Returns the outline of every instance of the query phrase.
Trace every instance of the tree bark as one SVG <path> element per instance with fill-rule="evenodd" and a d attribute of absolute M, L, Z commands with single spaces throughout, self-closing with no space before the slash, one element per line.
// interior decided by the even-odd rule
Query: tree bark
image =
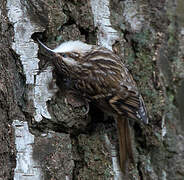
<path fill-rule="evenodd" d="M 113 50 L 118 54 L 131 72 L 144 98 L 148 111 L 150 120 L 148 125 L 130 120 L 132 142 L 135 159 L 135 164 L 130 164 L 128 180 L 179 180 L 184 178 L 184 137 L 183 133 L 184 127 L 184 102 L 184 17 L 183 13 L 184 5 L 182 0 L 137 1 L 129 0 L 124 1 L 118 0 L 73 0 L 69 1 L 35 0 L 28 1 L 24 0 L 5 0 L 0 3 L 0 115 L 0 179 L 7 180 L 12 179 L 16 180 L 41 179 L 51 180 L 86 179 L 123 179 L 119 170 L 116 125 L 113 119 L 105 115 L 90 103 L 89 115 L 84 114 L 87 110 L 84 102 L 73 95 L 69 90 L 70 84 L 53 67 L 50 59 L 32 38 L 38 35 L 50 48 L 54 48 L 62 42 L 70 40 L 80 40 L 92 44 L 98 44 Z"/>

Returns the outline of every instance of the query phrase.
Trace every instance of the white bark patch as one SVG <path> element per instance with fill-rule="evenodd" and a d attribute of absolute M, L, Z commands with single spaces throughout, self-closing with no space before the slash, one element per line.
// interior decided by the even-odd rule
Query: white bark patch
<path fill-rule="evenodd" d="M 122 175 L 122 173 L 120 169 L 118 155 L 116 149 L 117 148 L 113 145 L 111 143 L 106 133 L 105 135 L 105 139 L 106 143 L 111 150 L 112 161 L 114 174 L 114 180 L 119 180 L 123 178 Z"/>
<path fill-rule="evenodd" d="M 98 26 L 98 35 L 97 33 L 98 39 L 98 45 L 105 47 L 111 50 L 112 50 L 112 46 L 117 39 L 119 38 L 118 35 L 117 31 L 114 29 L 112 27 L 110 20 L 110 19 L 109 0 L 92 0 L 90 1 L 92 10 L 94 17 L 94 23 L 97 28 Z"/>
<path fill-rule="evenodd" d="M 42 175 L 40 166 L 39 165 L 32 157 L 33 150 L 32 145 L 34 142 L 34 137 L 33 135 L 29 133 L 28 125 L 27 122 L 23 122 L 18 120 L 14 120 L 13 122 L 13 126 L 15 129 L 15 141 L 17 153 L 16 162 L 16 166 L 14 176 L 14 180 L 41 180 L 43 179 L 43 175 Z"/>
<path fill-rule="evenodd" d="M 165 113 L 162 118 L 162 127 L 161 125 L 162 129 L 162 141 L 165 136 L 167 132 L 165 121 Z"/>
<path fill-rule="evenodd" d="M 26 8 L 21 4 L 20 0 L 7 0 L 7 5 L 8 17 L 10 21 L 14 27 L 14 38 L 13 42 L 12 47 L 16 53 L 20 56 L 20 61 L 22 62 L 24 73 L 26 77 L 26 82 L 30 88 L 32 85 L 34 88 L 28 92 L 28 97 L 32 100 L 34 104 L 35 112 L 34 117 L 36 121 L 41 121 L 43 116 L 49 119 L 51 117 L 47 109 L 46 102 L 51 98 L 53 93 L 48 91 L 48 83 L 52 78 L 52 71 L 48 68 L 44 73 L 37 74 L 38 68 L 38 64 L 39 60 L 37 57 L 38 45 L 31 40 L 31 35 L 35 32 L 41 29 L 35 25 L 31 22 L 27 16 L 26 12 Z M 33 158 L 32 155 L 33 150 L 32 149 L 32 144 L 34 144 L 34 137 L 29 131 L 27 122 L 21 122 L 16 119 L 13 123 L 15 130 L 15 138 L 17 153 L 17 158 L 14 180 L 33 180 L 31 179 L 38 180 L 43 179 L 41 169 Z"/>
<path fill-rule="evenodd" d="M 183 37 L 184 35 L 184 27 L 181 28 L 181 33 L 180 33 Z"/>
<path fill-rule="evenodd" d="M 51 117 L 47 109 L 46 102 L 51 99 L 52 95 L 57 92 L 57 87 L 55 83 L 54 85 L 56 86 L 51 88 L 53 89 L 49 90 L 48 89 L 48 82 L 51 82 L 53 78 L 52 75 L 52 67 L 48 67 L 45 71 L 36 76 L 36 85 L 34 89 L 34 97 L 31 98 L 34 100 L 34 104 L 36 109 L 35 119 L 38 121 L 41 121 L 43 116 L 48 119 L 52 118 Z"/>
<path fill-rule="evenodd" d="M 124 4 L 124 11 L 123 15 L 128 23 L 130 24 L 132 30 L 135 31 L 140 31 L 143 25 L 143 21 L 144 23 L 145 21 L 142 15 L 138 13 L 138 8 L 136 3 L 134 2 L 132 1 L 134 0 L 127 0 Z"/>
<path fill-rule="evenodd" d="M 8 0 L 7 3 L 8 16 L 10 21 L 14 24 L 14 30 L 15 34 L 14 38 L 14 42 L 12 45 L 12 47 L 19 56 L 20 54 L 20 59 L 22 63 L 24 72 L 26 77 L 26 83 L 30 85 L 34 85 L 34 86 L 33 92 L 28 93 L 33 95 L 29 98 L 33 100 L 36 111 L 35 112 L 35 120 L 39 122 L 40 121 L 42 120 L 42 116 L 51 119 L 51 117 L 48 111 L 47 110 L 46 101 L 48 101 L 53 95 L 53 93 L 48 91 L 48 84 L 49 82 L 52 78 L 52 71 L 49 69 L 44 72 L 39 74 L 40 75 L 37 74 L 38 70 L 38 65 L 39 59 L 37 58 L 38 46 L 38 45 L 31 40 L 31 35 L 35 32 L 39 30 L 39 27 L 30 22 L 29 18 L 28 18 L 24 7 L 22 7 L 20 0 L 13 0 L 15 1 Z"/>
<path fill-rule="evenodd" d="M 162 180 L 167 180 L 167 174 L 165 170 L 162 170 Z"/>

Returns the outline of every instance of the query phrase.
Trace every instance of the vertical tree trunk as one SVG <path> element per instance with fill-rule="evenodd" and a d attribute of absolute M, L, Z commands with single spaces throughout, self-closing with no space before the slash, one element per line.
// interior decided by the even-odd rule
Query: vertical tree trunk
<path fill-rule="evenodd" d="M 131 164 L 129 168 L 129 179 L 144 180 L 179 180 L 184 178 L 184 138 L 183 134 L 184 124 L 183 108 L 184 104 L 184 45 L 184 4 L 182 0 L 137 1 L 129 0 L 124 1 L 116 0 L 88 0 L 56 1 L 48 0 L 44 1 L 7 0 L 0 2 L 0 110 L 0 179 L 26 180 L 31 179 L 37 180 L 44 179 L 48 180 L 55 179 L 63 180 L 74 179 L 120 179 L 118 160 L 116 127 L 113 119 L 108 117 L 91 105 L 89 115 L 85 115 L 86 105 L 69 93 L 68 84 L 54 69 L 47 54 L 33 41 L 32 37 L 39 35 L 49 47 L 54 48 L 63 41 L 79 39 L 90 44 L 98 44 L 113 50 L 120 56 L 135 78 L 146 103 L 150 119 L 149 125 L 145 125 L 139 122 L 130 121 L 133 147 L 135 156 L 135 165 Z M 72 105 L 66 102 L 73 101 Z"/>

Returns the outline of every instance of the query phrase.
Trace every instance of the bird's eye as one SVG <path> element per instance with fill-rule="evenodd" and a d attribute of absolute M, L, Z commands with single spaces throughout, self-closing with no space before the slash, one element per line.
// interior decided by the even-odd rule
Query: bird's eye
<path fill-rule="evenodd" d="M 67 54 L 62 54 L 62 57 L 65 58 L 67 57 Z"/>
<path fill-rule="evenodd" d="M 68 55 L 63 53 L 59 53 L 60 56 L 64 58 L 68 57 Z"/>

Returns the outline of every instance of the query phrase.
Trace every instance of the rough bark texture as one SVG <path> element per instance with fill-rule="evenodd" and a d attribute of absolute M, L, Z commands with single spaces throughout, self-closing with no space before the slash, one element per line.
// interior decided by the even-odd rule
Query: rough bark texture
<path fill-rule="evenodd" d="M 10 21 L 7 5 L 10 0 L 0 1 L 0 125 L 0 179 L 6 180 L 14 178 L 14 174 L 18 174 L 15 179 L 56 179 L 60 180 L 77 179 L 85 180 L 92 179 L 113 179 L 112 154 L 107 142 L 107 137 L 113 145 L 117 146 L 117 139 L 115 123 L 111 118 L 106 118 L 99 110 L 92 106 L 89 115 L 85 115 L 86 109 L 85 105 L 68 92 L 68 82 L 53 70 L 53 78 L 59 88 L 50 99 L 45 101 L 51 117 L 41 114 L 42 121 L 36 121 L 34 102 L 30 97 L 35 83 L 26 83 L 26 70 L 21 60 L 23 56 L 13 49 L 12 45 L 17 31 L 21 31 L 23 39 L 29 27 L 20 26 L 18 30 L 16 24 Z M 113 45 L 113 49 L 123 60 L 133 75 L 144 98 L 149 113 L 150 121 L 149 125 L 144 125 L 130 120 L 133 145 L 136 163 L 129 167 L 130 172 L 129 179 L 136 180 L 184 180 L 184 108 L 184 13 L 184 5 L 183 0 L 166 0 L 150 1 L 142 0 L 138 1 L 130 0 L 109 0 L 110 18 L 112 26 L 118 33 L 119 38 Z M 25 17 L 30 20 L 30 24 L 37 28 L 32 30 L 32 34 L 39 32 L 43 40 L 52 48 L 64 41 L 79 39 L 91 44 L 96 44 L 98 40 L 98 28 L 95 28 L 90 0 L 52 1 L 31 0 L 31 1 L 20 0 L 21 9 Z M 18 138 L 24 136 L 16 133 L 24 126 L 16 122 L 17 120 L 27 122 L 29 126 L 28 130 L 34 137 L 34 143 L 31 143 L 31 155 L 34 163 L 33 167 L 41 171 L 42 176 L 36 176 L 36 171 L 26 173 L 15 167 L 21 160 L 17 154 L 21 153 L 17 148 Z M 39 60 L 38 69 L 33 78 L 35 82 L 38 76 L 48 71 L 49 59 L 43 50 L 39 50 L 38 54 Z M 48 82 L 48 89 L 52 89 L 55 82 Z M 73 106 L 66 102 L 66 98 L 73 101 Z M 30 35 L 28 43 L 34 43 Z"/>

